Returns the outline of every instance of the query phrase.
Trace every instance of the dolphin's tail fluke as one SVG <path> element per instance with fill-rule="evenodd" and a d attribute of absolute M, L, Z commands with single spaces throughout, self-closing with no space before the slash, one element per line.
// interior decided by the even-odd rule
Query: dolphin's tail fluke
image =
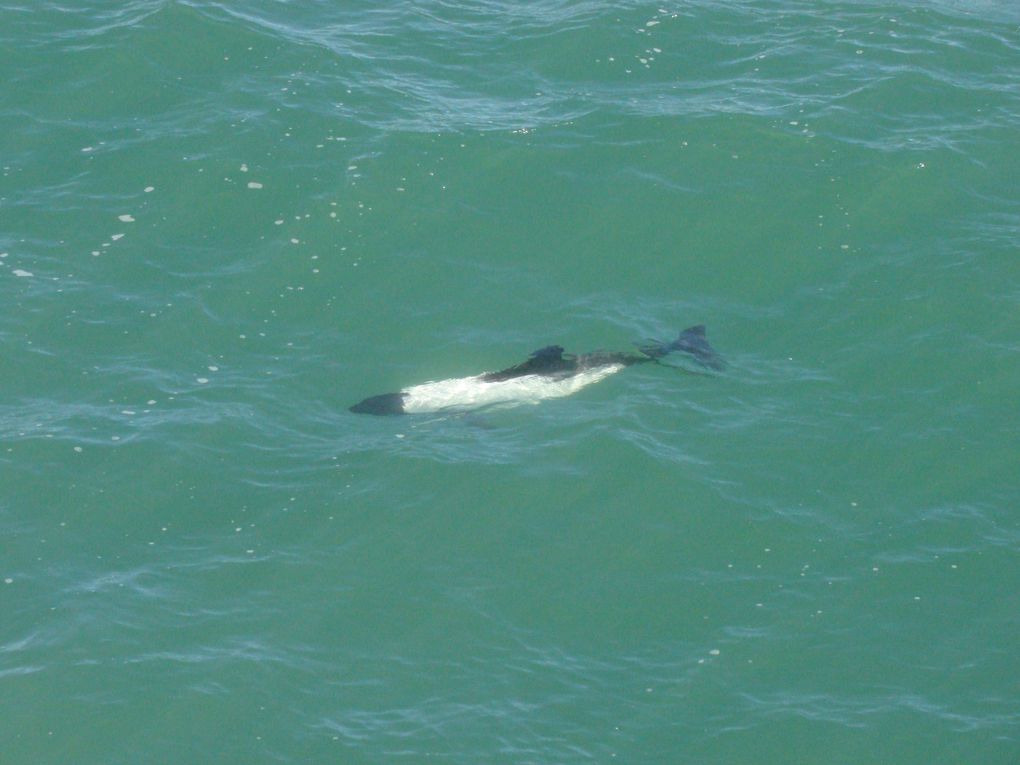
<path fill-rule="evenodd" d="M 675 340 L 665 343 L 653 341 L 638 347 L 641 352 L 653 359 L 659 359 L 674 351 L 679 351 L 687 354 L 695 359 L 701 365 L 713 370 L 720 371 L 725 368 L 725 363 L 722 358 L 708 342 L 704 325 L 697 325 L 683 330 Z"/>

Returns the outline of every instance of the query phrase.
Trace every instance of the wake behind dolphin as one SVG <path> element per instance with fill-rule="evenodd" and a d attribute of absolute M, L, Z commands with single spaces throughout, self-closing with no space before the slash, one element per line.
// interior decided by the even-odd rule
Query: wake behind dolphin
<path fill-rule="evenodd" d="M 639 347 L 640 354 L 601 351 L 585 354 L 565 354 L 562 347 L 554 345 L 537 350 L 524 362 L 500 371 L 468 377 L 422 383 L 405 388 L 398 392 L 371 396 L 350 407 L 350 411 L 363 414 L 386 415 L 466 411 L 483 407 L 535 403 L 542 400 L 570 395 L 631 365 L 658 361 L 672 352 L 682 352 L 704 367 L 718 371 L 724 367 L 724 362 L 708 342 L 703 324 L 685 329 L 674 341 L 664 343 L 652 341 Z"/>

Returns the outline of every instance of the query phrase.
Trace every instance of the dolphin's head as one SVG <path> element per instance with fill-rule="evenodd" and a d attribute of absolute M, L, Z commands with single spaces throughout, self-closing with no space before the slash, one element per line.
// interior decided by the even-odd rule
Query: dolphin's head
<path fill-rule="evenodd" d="M 393 415 L 406 413 L 403 407 L 404 393 L 388 393 L 369 397 L 350 407 L 350 411 L 356 413 L 379 415 Z"/>

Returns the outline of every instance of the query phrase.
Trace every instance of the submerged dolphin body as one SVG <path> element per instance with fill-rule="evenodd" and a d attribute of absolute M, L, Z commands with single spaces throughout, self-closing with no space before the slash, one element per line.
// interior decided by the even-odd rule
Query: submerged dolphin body
<path fill-rule="evenodd" d="M 398 392 L 371 396 L 350 407 L 350 411 L 363 414 L 388 415 L 470 410 L 486 406 L 536 403 L 541 400 L 569 395 L 633 364 L 655 362 L 674 351 L 684 352 L 708 369 L 721 370 L 724 366 L 722 359 L 708 343 L 703 324 L 685 329 L 674 341 L 663 343 L 653 342 L 640 346 L 641 355 L 623 352 L 597 352 L 577 355 L 565 354 L 562 347 L 554 345 L 537 350 L 524 362 L 500 371 L 469 377 L 429 382 L 405 388 Z"/>

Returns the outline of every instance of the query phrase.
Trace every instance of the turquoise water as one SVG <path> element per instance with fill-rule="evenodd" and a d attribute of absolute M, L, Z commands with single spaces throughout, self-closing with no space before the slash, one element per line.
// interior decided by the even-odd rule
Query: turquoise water
<path fill-rule="evenodd" d="M 584 3 L 579 0 L 370 3 L 81 0 L 63 5 L 0 1 L 0 681 L 0 763 L 62 763 L 1002 763 L 1020 762 L 1020 414 L 1020 10 L 1010 1 Z M 729 367 L 705 376 L 649 364 L 628 369 L 569 398 L 474 414 L 375 418 L 346 411 L 358 399 L 413 384 L 507 367 L 550 342 L 574 351 L 617 349 L 702 322 Z"/>

